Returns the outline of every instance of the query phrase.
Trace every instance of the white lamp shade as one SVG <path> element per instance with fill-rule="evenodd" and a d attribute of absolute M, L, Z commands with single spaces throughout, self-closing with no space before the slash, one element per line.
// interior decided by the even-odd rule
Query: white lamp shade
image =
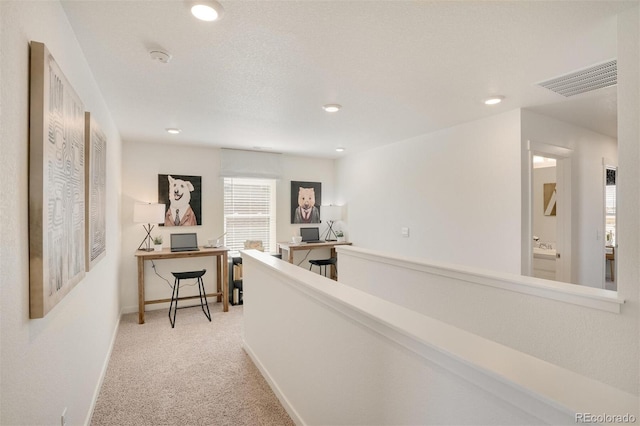
<path fill-rule="evenodd" d="M 149 203 L 136 202 L 134 206 L 134 216 L 133 218 L 135 223 L 156 224 L 160 223 L 164 223 L 165 217 L 165 204 Z"/>
<path fill-rule="evenodd" d="M 326 221 L 338 221 L 342 219 L 342 206 L 332 205 L 327 205 L 325 206 L 321 206 L 320 213 L 321 211 L 321 220 Z"/>

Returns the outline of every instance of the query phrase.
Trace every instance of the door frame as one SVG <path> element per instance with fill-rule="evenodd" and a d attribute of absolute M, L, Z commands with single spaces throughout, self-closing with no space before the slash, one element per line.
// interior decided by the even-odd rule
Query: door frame
<path fill-rule="evenodd" d="M 561 213 L 557 216 L 556 247 L 556 281 L 570 283 L 572 276 L 571 270 L 572 248 L 571 240 L 572 226 L 571 178 L 572 174 L 571 159 L 573 151 L 567 148 L 531 140 L 527 140 L 523 180 L 523 229 L 522 252 L 522 275 L 533 276 L 533 217 L 532 213 L 533 201 L 533 155 L 556 159 L 556 173 L 557 211 Z"/>
<path fill-rule="evenodd" d="M 618 169 L 617 161 L 604 157 L 602 159 L 603 185 L 602 189 L 603 195 L 603 199 L 602 218 L 601 222 L 602 228 L 601 230 L 602 240 L 605 244 L 601 244 L 602 250 L 601 258 L 605 259 L 602 272 L 602 288 L 606 289 L 606 274 L 607 268 L 606 251 L 606 191 L 607 169 L 615 169 L 616 173 L 616 193 L 617 191 Z M 617 237 L 616 239 L 616 244 L 613 246 L 615 259 L 613 262 L 614 276 L 617 276 L 617 254 L 618 256 Z M 617 232 L 618 225 L 617 202 L 617 192 L 616 194 L 616 234 Z"/>

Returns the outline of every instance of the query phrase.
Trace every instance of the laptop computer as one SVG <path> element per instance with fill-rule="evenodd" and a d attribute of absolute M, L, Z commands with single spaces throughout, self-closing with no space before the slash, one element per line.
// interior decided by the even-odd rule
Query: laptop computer
<path fill-rule="evenodd" d="M 302 242 L 305 243 L 318 243 L 322 242 L 324 241 L 320 240 L 319 232 L 319 228 L 317 227 L 312 227 L 308 228 L 300 228 L 300 234 L 302 238 Z"/>
<path fill-rule="evenodd" d="M 170 248 L 171 252 L 199 251 L 197 240 L 197 233 L 176 233 L 176 234 L 170 234 L 171 240 Z"/>

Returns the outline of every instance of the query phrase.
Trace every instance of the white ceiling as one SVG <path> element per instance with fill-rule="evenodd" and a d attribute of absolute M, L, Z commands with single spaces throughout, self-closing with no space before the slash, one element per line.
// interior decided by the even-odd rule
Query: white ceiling
<path fill-rule="evenodd" d="M 536 85 L 536 83 L 616 57 L 616 13 L 636 4 L 632 1 L 349 1 L 220 1 L 225 9 L 222 21 L 207 23 L 192 18 L 187 1 L 137 0 L 64 0 L 62 4 L 124 141 L 136 141 L 270 150 L 294 154 L 334 158 L 521 107 L 574 122 L 605 134 L 616 136 L 616 89 L 604 89 L 567 99 Z M 151 60 L 148 51 L 160 48 L 174 55 L 168 65 Z M 506 96 L 504 103 L 488 108 L 481 101 L 491 93 Z M 334 115 L 322 111 L 322 104 L 341 103 L 344 109 Z M 181 127 L 182 133 L 176 136 L 165 133 L 165 127 Z M 334 151 L 339 145 L 348 149 L 343 155 Z"/>

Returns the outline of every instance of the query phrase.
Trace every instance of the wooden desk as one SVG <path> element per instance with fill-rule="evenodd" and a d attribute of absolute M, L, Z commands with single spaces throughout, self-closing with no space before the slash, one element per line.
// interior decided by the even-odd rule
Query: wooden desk
<path fill-rule="evenodd" d="M 207 297 L 217 296 L 217 302 L 223 301 L 223 312 L 228 312 L 228 251 L 227 247 L 211 248 L 200 247 L 200 251 L 180 252 L 171 252 L 169 248 L 165 248 L 161 251 L 136 251 L 138 274 L 138 296 L 139 324 L 144 324 L 145 320 L 145 304 L 168 303 L 171 299 L 162 299 L 146 301 L 144 293 L 144 260 L 155 260 L 212 256 L 216 257 L 217 289 L 217 293 L 206 294 Z M 199 296 L 189 296 L 185 297 L 181 297 L 180 300 L 185 299 L 199 298 Z"/>
<path fill-rule="evenodd" d="M 301 250 L 310 250 L 324 248 L 331 248 L 331 257 L 336 257 L 335 247 L 339 245 L 351 245 L 351 242 L 325 241 L 326 242 L 314 243 L 298 243 L 284 242 L 278 243 L 279 251 L 280 255 L 283 255 L 283 251 L 288 251 L 288 255 L 287 259 L 289 263 L 293 263 L 294 252 Z M 332 266 L 331 271 L 331 278 L 335 280 L 337 277 L 335 267 Z M 282 258 L 285 259 L 284 255 Z"/>

